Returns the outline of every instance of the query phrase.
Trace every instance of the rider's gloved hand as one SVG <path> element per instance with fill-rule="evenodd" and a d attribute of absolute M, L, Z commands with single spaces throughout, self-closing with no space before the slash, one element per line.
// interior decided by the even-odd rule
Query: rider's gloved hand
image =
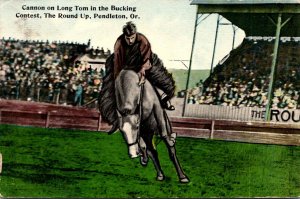
<path fill-rule="evenodd" d="M 138 72 L 141 78 L 144 76 L 145 76 L 145 70 L 146 72 L 145 68 L 142 67 L 140 71 Z"/>

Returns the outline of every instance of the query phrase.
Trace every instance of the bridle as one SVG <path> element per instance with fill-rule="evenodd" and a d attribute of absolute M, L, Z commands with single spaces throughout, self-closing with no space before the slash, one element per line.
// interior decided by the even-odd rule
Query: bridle
<path fill-rule="evenodd" d="M 139 143 L 140 137 L 140 133 L 142 121 L 143 113 L 143 98 L 144 90 L 145 78 L 144 80 L 143 76 L 139 82 L 139 86 L 141 87 L 140 90 L 140 95 L 138 105 L 138 112 L 139 118 L 138 129 L 136 139 L 133 143 L 128 144 L 127 143 L 128 147 L 138 144 L 139 148 L 141 148 Z M 117 110 L 120 114 L 121 116 L 125 117 L 129 115 L 133 115 L 131 114 L 127 114 L 121 113 Z"/>

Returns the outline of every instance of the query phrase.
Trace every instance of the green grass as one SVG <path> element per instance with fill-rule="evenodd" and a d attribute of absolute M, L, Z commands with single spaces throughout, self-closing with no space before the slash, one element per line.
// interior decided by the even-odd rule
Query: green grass
<path fill-rule="evenodd" d="M 151 161 L 146 168 L 141 166 L 138 159 L 130 159 L 127 154 L 127 148 L 120 134 L 107 135 L 103 133 L 73 130 L 35 128 L 6 125 L 0 125 L 0 151 L 3 155 L 3 170 L 0 176 L 0 193 L 5 197 L 90 197 L 110 198 L 121 197 L 217 197 L 261 197 L 266 196 L 289 197 L 300 196 L 300 147 L 268 145 L 252 144 L 188 138 L 177 138 L 177 153 L 183 167 L 191 182 L 187 184 L 180 184 L 175 173 L 175 169 L 169 160 L 166 149 L 163 143 L 158 144 L 159 155 L 164 172 L 167 177 L 163 183 L 155 181 L 156 173 Z"/>
<path fill-rule="evenodd" d="M 177 92 L 181 90 L 185 90 L 186 86 L 187 77 L 188 73 L 188 70 L 180 69 L 170 69 L 169 72 L 173 74 L 173 77 L 176 83 L 176 92 Z M 202 78 L 203 82 L 209 77 L 210 70 L 192 70 L 191 72 L 189 84 L 189 88 L 192 88 L 196 86 L 196 82 L 197 84 Z"/>

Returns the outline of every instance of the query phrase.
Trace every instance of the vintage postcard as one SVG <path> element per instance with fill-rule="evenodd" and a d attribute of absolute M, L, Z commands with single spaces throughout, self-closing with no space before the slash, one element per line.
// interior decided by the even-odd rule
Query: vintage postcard
<path fill-rule="evenodd" d="M 273 1 L 235 0 L 80 0 L 0 0 L 0 198 L 193 198 L 282 197 L 293 198 L 300 197 L 300 68 L 300 0 Z"/>

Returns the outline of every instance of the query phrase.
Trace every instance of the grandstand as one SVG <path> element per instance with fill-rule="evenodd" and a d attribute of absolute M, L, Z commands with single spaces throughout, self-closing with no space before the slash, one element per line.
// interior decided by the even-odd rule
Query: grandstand
<path fill-rule="evenodd" d="M 95 67 L 90 66 L 97 63 L 97 58 L 105 58 L 110 55 L 110 51 L 106 51 L 97 49 L 90 48 L 89 44 L 83 44 L 64 42 L 51 42 L 20 40 L 8 38 L 0 40 L 0 98 L 5 99 L 13 99 L 69 105 L 76 105 L 75 96 L 79 94 L 78 87 L 82 87 L 81 98 L 80 103 L 76 102 L 78 106 L 97 97 L 101 84 L 101 78 L 104 74 L 103 68 Z M 97 107 L 96 103 L 90 106 Z M 95 62 L 89 63 L 95 60 Z"/>
<path fill-rule="evenodd" d="M 229 55 L 223 63 L 216 66 L 213 73 L 204 83 L 201 95 L 192 89 L 188 97 L 189 103 L 219 105 L 228 106 L 251 107 L 257 107 L 262 108 L 267 105 L 267 97 L 269 82 L 269 75 L 271 71 L 273 38 L 263 38 L 259 39 L 245 38 L 242 44 L 237 48 L 231 51 Z M 300 65 L 300 42 L 291 38 L 288 40 L 286 38 L 281 40 L 278 58 L 278 70 L 277 70 L 272 107 L 278 108 L 300 109 L 300 104 L 299 92 L 300 88 L 300 70 L 298 66 Z"/>
<path fill-rule="evenodd" d="M 299 90 L 300 84 L 299 80 L 300 48 L 299 36 L 300 6 L 299 1 L 294 0 L 286 1 L 252 1 L 244 0 L 240 1 L 234 0 L 225 1 L 219 0 L 212 1 L 198 0 L 193 0 L 191 4 L 197 6 L 195 25 L 195 31 L 199 21 L 198 14 L 206 14 L 217 13 L 228 20 L 234 25 L 245 31 L 246 37 L 240 46 L 233 50 L 217 65 L 209 78 L 202 84 L 187 91 L 186 100 L 187 104 L 184 104 L 183 111 L 183 116 L 208 117 L 209 114 L 214 119 L 230 119 L 251 121 L 257 119 L 269 121 L 276 118 L 273 113 L 284 113 L 285 117 L 281 117 L 281 121 L 299 121 L 296 116 L 300 107 Z M 190 74 L 196 32 L 194 31 L 194 37 L 191 55 L 191 62 L 189 68 Z M 259 118 L 252 117 L 259 114 Z M 204 110 L 210 111 L 204 113 Z M 188 90 L 188 82 L 186 87 Z"/>

